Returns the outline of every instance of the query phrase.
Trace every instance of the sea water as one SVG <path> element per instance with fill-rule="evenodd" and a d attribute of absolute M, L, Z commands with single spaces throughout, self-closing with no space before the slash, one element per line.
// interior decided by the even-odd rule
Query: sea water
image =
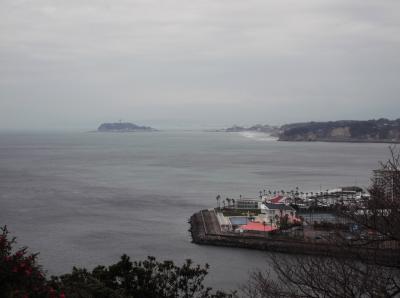
<path fill-rule="evenodd" d="M 259 195 L 259 191 L 292 190 L 299 186 L 300 191 L 319 191 L 346 185 L 369 186 L 371 171 L 379 166 L 379 162 L 389 157 L 388 144 L 301 142 L 281 142 L 262 134 L 183 131 L 161 131 L 157 132 L 123 133 L 0 133 L 0 225 L 6 224 L 21 246 L 29 246 L 31 251 L 40 252 L 40 260 L 49 275 L 69 272 L 73 266 L 84 266 L 90 269 L 99 264 L 112 264 L 124 253 L 139 261 L 150 255 L 162 260 L 170 259 L 180 264 L 188 257 L 201 264 L 209 263 L 211 267 L 207 283 L 217 288 L 232 289 L 246 282 L 249 272 L 256 269 L 268 270 L 268 254 L 261 251 L 196 245 L 191 242 L 188 220 L 191 215 L 201 209 L 215 207 L 218 193 L 222 198 L 255 197 Z"/>

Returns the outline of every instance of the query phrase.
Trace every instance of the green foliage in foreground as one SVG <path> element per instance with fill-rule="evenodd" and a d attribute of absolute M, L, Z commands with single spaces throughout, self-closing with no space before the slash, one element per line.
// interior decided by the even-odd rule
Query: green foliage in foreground
<path fill-rule="evenodd" d="M 41 267 L 37 262 L 37 254 L 29 254 L 26 247 L 14 251 L 13 246 L 15 243 L 15 238 L 9 238 L 9 234 L 6 227 L 0 229 L 0 297 L 3 298 L 34 298 L 49 297 L 53 298 L 58 297 L 63 298 L 62 293 L 56 296 L 55 290 L 50 288 L 48 284 Z"/>
<path fill-rule="evenodd" d="M 158 262 L 155 257 L 149 257 L 145 260 L 132 262 L 127 255 L 123 255 L 118 263 L 108 266 L 98 266 L 91 271 L 83 268 L 73 268 L 71 273 L 59 276 L 53 276 L 50 280 L 46 279 L 36 260 L 36 255 L 27 255 L 27 248 L 13 252 L 12 246 L 15 242 L 15 238 L 9 239 L 9 234 L 5 226 L 0 235 L 0 297 L 15 298 L 71 298 L 126 298 L 158 298 L 224 298 L 234 296 L 220 291 L 214 292 L 209 288 L 204 286 L 204 279 L 208 273 L 209 265 L 202 266 L 193 264 L 191 260 L 187 260 L 182 266 L 177 266 L 171 261 Z"/>
<path fill-rule="evenodd" d="M 181 266 L 177 266 L 171 261 L 158 262 L 154 257 L 148 257 L 147 260 L 138 262 L 136 261 L 132 262 L 128 256 L 123 255 L 118 263 L 112 265 L 107 267 L 103 266 L 95 267 L 91 273 L 85 269 L 74 268 L 72 273 L 63 275 L 59 277 L 53 277 L 51 283 L 54 288 L 63 290 L 67 297 L 75 298 L 82 297 L 139 297 L 143 298 L 160 297 L 170 298 L 179 297 L 187 298 L 194 297 L 232 297 L 224 292 L 211 293 L 212 289 L 204 286 L 203 282 L 208 272 L 208 264 L 204 267 L 197 265 L 193 265 L 192 261 L 188 260 Z"/>

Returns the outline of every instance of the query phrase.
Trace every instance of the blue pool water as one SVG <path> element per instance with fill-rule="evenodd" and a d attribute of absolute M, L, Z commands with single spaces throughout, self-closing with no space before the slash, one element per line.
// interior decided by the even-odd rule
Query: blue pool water
<path fill-rule="evenodd" d="M 248 222 L 248 218 L 243 216 L 244 217 L 235 216 L 237 217 L 229 217 L 229 219 L 232 225 L 246 225 Z"/>

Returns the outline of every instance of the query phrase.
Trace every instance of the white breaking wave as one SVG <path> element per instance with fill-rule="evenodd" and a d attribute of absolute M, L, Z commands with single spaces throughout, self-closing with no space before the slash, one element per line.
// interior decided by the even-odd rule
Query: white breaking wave
<path fill-rule="evenodd" d="M 279 138 L 271 136 L 270 134 L 258 132 L 253 132 L 247 131 L 245 132 L 239 132 L 239 135 L 248 138 L 258 141 L 275 141 Z"/>

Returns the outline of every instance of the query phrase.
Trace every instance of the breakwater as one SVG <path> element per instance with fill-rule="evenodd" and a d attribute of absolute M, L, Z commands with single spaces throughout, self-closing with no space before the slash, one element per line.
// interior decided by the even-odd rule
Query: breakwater
<path fill-rule="evenodd" d="M 295 254 L 358 258 L 365 260 L 369 259 L 384 265 L 400 264 L 399 248 L 397 245 L 388 247 L 378 247 L 373 243 L 365 244 L 361 245 L 338 240 L 332 241 L 320 241 L 320 242 L 278 237 L 272 237 L 267 234 L 256 234 L 246 233 L 224 232 L 220 230 L 218 221 L 213 210 L 203 210 L 192 215 L 189 221 L 190 225 L 190 231 L 193 243 L 204 245 L 210 245 L 262 250 L 266 251 Z"/>

